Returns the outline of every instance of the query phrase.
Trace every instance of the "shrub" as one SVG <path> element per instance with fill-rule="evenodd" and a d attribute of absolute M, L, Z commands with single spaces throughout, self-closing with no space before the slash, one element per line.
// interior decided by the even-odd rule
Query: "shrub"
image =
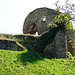
<path fill-rule="evenodd" d="M 66 29 L 72 30 L 74 28 L 72 27 L 72 22 L 70 21 L 72 19 L 69 13 L 61 13 L 59 15 L 57 15 L 53 21 L 48 24 L 48 26 L 51 28 L 52 27 L 54 28 L 54 27 L 57 27 L 62 25 L 64 25 L 64 26 Z M 55 26 L 53 27 L 53 26 Z"/>

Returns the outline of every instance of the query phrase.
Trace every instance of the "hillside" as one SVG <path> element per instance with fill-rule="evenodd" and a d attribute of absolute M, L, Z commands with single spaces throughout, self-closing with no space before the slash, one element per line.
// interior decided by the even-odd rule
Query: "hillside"
<path fill-rule="evenodd" d="M 38 53 L 34 51 L 32 51 L 34 52 L 25 50 L 23 51 L 16 51 L 2 50 L 0 48 L 0 75 L 75 75 L 75 57 L 72 57 L 72 59 L 66 58 L 68 59 L 64 59 L 52 58 L 49 56 L 45 56 L 42 54 Z"/>

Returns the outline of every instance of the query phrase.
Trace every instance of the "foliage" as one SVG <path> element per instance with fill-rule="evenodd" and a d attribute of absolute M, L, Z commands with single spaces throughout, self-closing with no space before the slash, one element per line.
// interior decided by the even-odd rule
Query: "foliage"
<path fill-rule="evenodd" d="M 68 58 L 72 59 L 72 55 L 69 51 L 68 54 Z"/>
<path fill-rule="evenodd" d="M 72 30 L 73 29 L 72 24 L 72 22 L 70 20 L 66 26 L 65 25 L 66 29 Z"/>
<path fill-rule="evenodd" d="M 72 27 L 72 22 L 70 21 L 72 19 L 69 13 L 61 13 L 55 17 L 55 19 L 53 21 L 48 24 L 48 26 L 54 28 L 54 27 L 58 27 L 58 26 L 64 25 L 64 26 L 66 29 L 70 29 L 70 30 L 74 28 Z M 53 27 L 53 26 L 55 26 Z"/>
<path fill-rule="evenodd" d="M 69 13 L 71 15 L 72 19 L 71 19 L 74 23 L 75 21 L 75 12 L 74 14 L 75 10 L 75 4 L 73 4 L 69 3 L 69 0 L 65 0 L 64 4 L 62 6 L 61 1 L 62 0 L 57 0 L 57 2 L 55 4 L 56 8 L 57 7 L 56 11 L 64 12 L 65 13 Z"/>
<path fill-rule="evenodd" d="M 63 23 L 66 24 L 70 19 L 71 21 L 71 17 L 70 14 L 66 13 L 62 13 L 58 15 L 55 17 L 55 22 L 59 24 Z"/>
<path fill-rule="evenodd" d="M 61 13 L 63 14 L 59 14 L 59 15 L 55 17 L 55 20 L 56 24 L 63 25 L 64 25 L 66 29 L 71 29 L 69 30 L 73 29 L 72 24 L 71 20 L 70 22 L 71 18 L 70 14 L 66 13 Z"/>
<path fill-rule="evenodd" d="M 65 59 L 60 59 L 52 58 L 49 56 L 47 56 L 47 57 L 41 54 L 34 51 L 26 51 L 28 50 L 20 51 L 14 51 L 4 50 L 0 50 L 0 75 L 74 75 L 75 73 L 75 57 L 72 57 L 72 59 L 67 59 L 69 58 Z"/>

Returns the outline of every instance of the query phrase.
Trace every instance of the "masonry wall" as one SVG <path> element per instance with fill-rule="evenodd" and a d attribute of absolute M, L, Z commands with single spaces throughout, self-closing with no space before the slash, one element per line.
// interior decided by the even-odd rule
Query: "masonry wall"
<path fill-rule="evenodd" d="M 63 58 L 67 57 L 67 40 L 66 33 L 65 29 L 61 29 L 59 30 L 58 30 L 54 39 L 52 43 L 50 43 L 46 46 L 44 50 L 44 54 L 53 56 L 54 57 Z"/>
<path fill-rule="evenodd" d="M 21 35 L 17 36 L 19 35 L 14 36 L 18 39 L 19 44 L 20 43 L 29 50 L 38 52 L 43 53 L 46 55 L 59 58 L 66 58 L 67 56 L 67 41 L 66 32 L 64 28 L 60 27 L 58 28 L 53 28 L 46 32 L 41 35 L 37 36 L 33 36 L 29 35 L 30 36 Z"/>
<path fill-rule="evenodd" d="M 20 51 L 25 50 L 19 45 L 18 45 L 16 41 L 8 40 L 2 40 L 1 38 L 0 43 L 0 49 L 9 50 L 16 51 Z"/>
<path fill-rule="evenodd" d="M 24 49 L 22 47 L 17 44 L 17 42 L 18 42 L 26 48 L 28 49 L 26 50 L 37 51 L 35 52 L 45 53 L 43 54 L 47 55 L 54 57 L 61 58 L 66 58 L 67 56 L 67 50 L 69 50 L 74 57 L 75 55 L 75 38 L 74 40 L 75 36 L 74 34 L 75 34 L 74 30 L 72 33 L 72 31 L 70 32 L 68 31 L 67 35 L 69 36 L 66 36 L 66 30 L 64 28 L 60 27 L 61 28 L 53 28 L 50 30 L 46 32 L 41 35 L 37 36 L 29 35 L 16 35 L 12 37 L 15 38 L 16 41 L 8 40 L 0 40 L 0 49 L 11 50 L 17 51 L 21 51 Z"/>
<path fill-rule="evenodd" d="M 75 30 L 67 30 L 67 41 L 68 47 L 68 51 L 71 52 L 72 55 L 75 56 Z"/>

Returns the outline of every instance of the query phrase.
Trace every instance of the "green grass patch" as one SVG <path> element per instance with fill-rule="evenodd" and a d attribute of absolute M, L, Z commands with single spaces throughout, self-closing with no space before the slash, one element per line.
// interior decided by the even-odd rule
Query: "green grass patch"
<path fill-rule="evenodd" d="M 28 50 L 20 51 L 14 51 L 4 50 L 0 50 L 0 75 L 74 75 L 75 73 L 75 57 L 72 57 L 72 59 L 67 59 L 69 58 L 65 59 L 60 59 L 52 58 L 49 56 L 45 56 L 42 54 L 40 54 L 34 51 L 26 51 Z"/>

